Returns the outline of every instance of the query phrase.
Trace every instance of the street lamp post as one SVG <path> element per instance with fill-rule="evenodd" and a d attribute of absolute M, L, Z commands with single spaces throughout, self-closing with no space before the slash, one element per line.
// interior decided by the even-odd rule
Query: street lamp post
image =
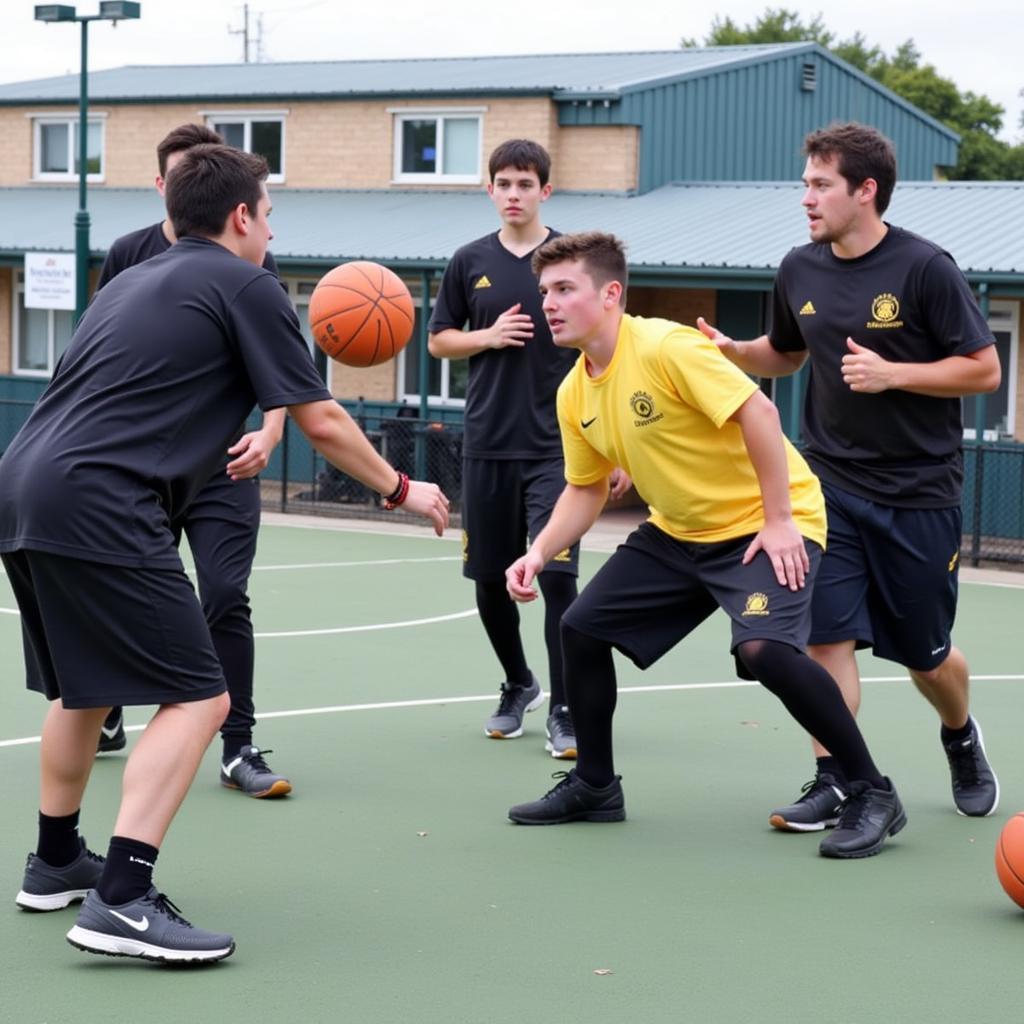
<path fill-rule="evenodd" d="M 142 4 L 120 0 L 101 0 L 98 13 L 93 15 L 77 15 L 75 6 L 58 4 L 36 5 L 34 15 L 35 20 L 46 22 L 78 22 L 81 26 L 81 50 L 80 67 L 78 172 L 79 202 L 75 218 L 76 291 L 75 324 L 79 321 L 85 310 L 88 298 L 88 274 L 90 219 L 87 207 L 88 109 L 88 22 L 96 20 L 114 21 L 140 18 Z"/>

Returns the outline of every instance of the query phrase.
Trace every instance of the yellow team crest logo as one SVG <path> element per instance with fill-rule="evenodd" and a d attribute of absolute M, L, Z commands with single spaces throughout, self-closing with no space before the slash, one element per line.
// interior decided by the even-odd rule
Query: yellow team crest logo
<path fill-rule="evenodd" d="M 491 283 L 486 275 L 482 275 L 478 280 L 474 286 L 474 290 L 483 289 L 492 287 Z"/>
<path fill-rule="evenodd" d="M 755 592 L 748 595 L 743 616 L 766 616 L 770 614 L 768 607 L 768 599 L 767 595 L 761 592 Z"/>
<path fill-rule="evenodd" d="M 656 412 L 654 400 L 647 392 L 637 391 L 630 398 L 630 407 L 635 417 L 633 425 L 639 427 L 649 425 L 663 418 L 664 414 Z"/>
<path fill-rule="evenodd" d="M 799 312 L 799 316 L 815 315 L 816 311 L 812 302 L 809 300 L 804 303 Z"/>
<path fill-rule="evenodd" d="M 904 323 L 899 319 L 900 305 L 896 296 L 891 293 L 882 293 L 875 298 L 871 307 L 871 313 L 872 319 L 865 324 L 867 328 L 888 328 L 901 327 Z"/>

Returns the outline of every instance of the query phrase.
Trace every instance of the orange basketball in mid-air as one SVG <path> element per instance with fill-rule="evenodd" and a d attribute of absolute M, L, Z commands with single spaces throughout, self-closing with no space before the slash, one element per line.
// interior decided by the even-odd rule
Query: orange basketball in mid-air
<path fill-rule="evenodd" d="M 1024 812 L 1019 812 L 1009 819 L 1002 830 L 996 845 L 995 856 L 996 873 L 1003 888 L 1009 897 L 1019 906 L 1024 908 Z"/>
<path fill-rule="evenodd" d="M 316 343 L 331 358 L 351 367 L 370 367 L 391 359 L 407 344 L 412 335 L 414 323 L 414 305 L 408 289 L 401 279 L 386 267 L 370 261 L 354 261 L 335 267 L 319 281 L 310 299 L 309 324 Z"/>

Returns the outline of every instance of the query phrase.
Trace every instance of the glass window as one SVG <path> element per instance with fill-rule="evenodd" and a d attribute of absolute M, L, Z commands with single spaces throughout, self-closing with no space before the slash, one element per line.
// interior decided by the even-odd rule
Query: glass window
<path fill-rule="evenodd" d="M 479 184 L 481 171 L 481 116 L 463 114 L 449 116 L 439 112 L 438 114 L 397 114 L 396 121 L 394 178 L 396 182 Z"/>
<path fill-rule="evenodd" d="M 282 118 L 254 117 L 238 115 L 214 115 L 209 120 L 210 125 L 221 135 L 227 145 L 263 156 L 267 161 L 270 170 L 269 181 L 279 183 L 284 180 L 284 122 Z"/>
<path fill-rule="evenodd" d="M 988 324 L 994 335 L 1002 371 L 1001 384 L 995 392 L 981 396 L 982 401 L 976 396 L 966 396 L 963 400 L 964 437 L 971 440 L 977 437 L 978 405 L 984 405 L 984 439 L 992 441 L 1015 436 L 1016 383 L 1018 370 L 1019 308 L 1016 302 L 991 301 L 990 306 Z"/>
<path fill-rule="evenodd" d="M 43 180 L 76 180 L 79 173 L 79 123 L 77 117 L 51 118 L 35 118 L 34 153 L 34 177 Z M 90 118 L 87 129 L 87 179 L 95 181 L 102 181 L 104 172 L 104 120 Z"/>
<path fill-rule="evenodd" d="M 468 376 L 468 360 L 434 359 L 427 354 L 427 378 L 428 400 L 431 405 L 463 406 Z M 420 354 L 419 337 L 422 297 L 422 282 L 419 276 L 412 278 L 404 278 L 412 296 L 415 308 L 415 321 L 412 339 L 399 355 L 398 378 L 401 383 L 400 399 L 417 406 L 420 401 Z M 432 277 L 430 288 L 430 304 L 432 309 L 440 283 L 439 277 Z"/>
<path fill-rule="evenodd" d="M 54 371 L 57 362 L 66 349 L 73 333 L 74 321 L 73 311 L 28 308 L 24 307 L 24 274 L 18 273 L 15 312 L 15 333 L 16 343 L 14 365 L 14 373 L 38 376 L 50 376 Z"/>

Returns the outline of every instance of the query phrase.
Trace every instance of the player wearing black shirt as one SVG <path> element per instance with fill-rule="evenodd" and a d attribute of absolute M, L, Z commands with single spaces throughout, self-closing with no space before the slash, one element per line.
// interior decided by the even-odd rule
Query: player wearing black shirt
<path fill-rule="evenodd" d="M 502 220 L 502 229 L 457 249 L 444 275 L 430 322 L 429 352 L 437 358 L 469 359 L 464 426 L 462 508 L 465 576 L 475 581 L 476 604 L 487 635 L 505 674 L 498 707 L 485 725 L 485 735 L 500 739 L 520 737 L 524 715 L 544 702 L 541 686 L 527 664 L 519 629 L 519 612 L 505 590 L 504 569 L 524 552 L 527 540 L 542 530 L 564 485 L 564 468 L 555 408 L 555 391 L 574 361 L 573 355 L 554 346 L 542 312 L 537 284 L 530 265 L 533 251 L 556 234 L 541 223 L 540 206 L 550 196 L 550 157 L 541 145 L 528 140 L 507 140 L 490 155 L 488 193 Z M 556 555 L 538 578 L 545 605 L 544 631 L 549 663 L 550 699 L 546 748 L 557 759 L 575 759 L 575 737 L 564 692 L 559 622 L 577 594 L 578 544 Z M 616 496 L 630 485 L 624 477 L 616 481 Z"/>
<path fill-rule="evenodd" d="M 261 430 L 233 437 L 230 452 L 179 520 L 172 524 L 176 536 L 186 533 L 194 559 L 203 607 L 231 698 L 231 709 L 221 729 L 223 744 L 220 777 L 222 785 L 258 798 L 288 795 L 292 788 L 289 779 L 270 770 L 263 751 L 252 745 L 255 716 L 253 686 L 255 649 L 247 587 L 255 555 L 260 517 L 260 495 L 256 474 L 264 468 L 284 429 L 284 409 L 268 410 Z M 168 251 L 175 239 L 169 218 L 165 220 L 121 237 L 114 241 L 101 269 L 97 289 L 102 289 L 123 270 Z M 219 135 L 208 127 L 187 123 L 171 131 L 159 144 L 156 188 L 163 196 L 165 177 L 191 145 L 222 142 Z M 102 726 L 99 751 L 123 749 L 125 742 L 122 709 L 115 706 Z M 277 265 L 268 251 L 262 266 L 276 275 Z"/>
<path fill-rule="evenodd" d="M 261 268 L 270 234 L 265 160 L 224 146 L 198 145 L 189 150 L 168 177 L 167 206 L 179 242 L 163 254 L 119 274 L 89 305 L 48 388 L 0 461 L 0 553 L 21 612 L 27 673 L 52 700 L 42 732 L 39 839 L 16 900 L 25 909 L 56 910 L 85 898 L 68 941 L 87 951 L 168 961 L 214 961 L 234 950 L 232 936 L 191 927 L 152 884 L 159 846 L 229 705 L 223 674 L 200 606 L 183 569 L 172 527 L 212 475 L 249 410 L 286 408 L 317 450 L 333 464 L 383 494 L 404 496 L 404 506 L 428 518 L 440 535 L 448 521 L 447 500 L 435 485 L 411 481 L 388 465 L 325 388 L 313 364 L 293 309 L 275 277 Z M 159 706 L 124 765 L 122 800 L 106 859 L 91 852 L 77 832 L 79 813 L 104 716 L 113 704 Z"/>
<path fill-rule="evenodd" d="M 941 740 L 950 766 L 954 804 L 961 815 L 984 816 L 996 810 L 1000 788 L 985 754 L 981 729 L 969 711 L 969 674 L 964 657 L 950 640 L 956 608 L 961 528 L 962 439 L 961 396 L 996 390 L 1001 373 L 993 338 L 954 260 L 936 245 L 881 220 L 897 178 L 892 143 L 873 128 L 847 123 L 810 134 L 805 143 L 804 199 L 812 243 L 787 254 L 776 277 L 771 332 L 751 342 L 735 342 L 701 322 L 729 358 L 748 373 L 770 377 L 795 372 L 809 356 L 810 372 L 802 422 L 808 461 L 823 481 L 829 522 L 827 551 L 815 587 L 810 653 L 838 680 L 851 711 L 859 707 L 861 689 L 854 650 L 864 647 L 901 664 L 941 717 Z M 812 831 L 832 826 L 843 816 L 847 784 L 829 752 L 815 741 L 817 777 L 797 802 L 771 812 L 770 823 L 783 830 Z"/>

